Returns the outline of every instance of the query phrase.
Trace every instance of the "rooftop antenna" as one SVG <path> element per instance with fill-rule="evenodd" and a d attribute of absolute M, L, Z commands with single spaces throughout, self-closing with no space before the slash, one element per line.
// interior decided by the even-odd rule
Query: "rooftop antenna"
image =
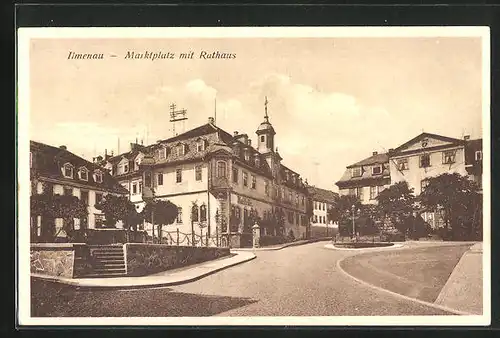
<path fill-rule="evenodd" d="M 177 135 L 175 129 L 176 123 L 180 121 L 184 122 L 183 123 L 182 125 L 183 127 L 182 133 L 183 131 L 184 133 L 185 125 L 185 120 L 187 120 L 187 113 L 186 109 L 176 110 L 176 105 L 177 104 L 173 103 L 170 106 L 170 121 L 172 124 L 173 137 Z"/>
<path fill-rule="evenodd" d="M 267 122 L 268 120 L 268 100 L 266 95 L 265 98 L 265 117 L 264 117 Z"/>

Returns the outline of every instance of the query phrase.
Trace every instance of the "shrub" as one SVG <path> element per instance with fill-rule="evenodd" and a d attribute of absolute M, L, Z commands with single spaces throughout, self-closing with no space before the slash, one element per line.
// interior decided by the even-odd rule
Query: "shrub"
<path fill-rule="evenodd" d="M 287 242 L 287 240 L 285 237 L 281 236 L 269 236 L 265 235 L 267 236 L 261 236 L 260 239 L 260 246 L 268 246 L 272 245 L 283 244 Z"/>

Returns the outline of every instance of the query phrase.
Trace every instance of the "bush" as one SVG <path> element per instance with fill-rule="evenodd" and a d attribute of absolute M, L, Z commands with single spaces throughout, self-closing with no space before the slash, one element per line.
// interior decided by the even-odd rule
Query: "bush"
<path fill-rule="evenodd" d="M 281 236 L 271 236 L 265 235 L 267 236 L 261 236 L 260 239 L 260 246 L 267 246 L 274 245 L 283 244 L 287 242 L 287 240 L 285 237 Z"/>
<path fill-rule="evenodd" d="M 405 241 L 405 235 L 401 232 L 397 230 L 393 231 L 383 231 L 380 236 L 381 241 L 388 242 L 400 242 Z"/>

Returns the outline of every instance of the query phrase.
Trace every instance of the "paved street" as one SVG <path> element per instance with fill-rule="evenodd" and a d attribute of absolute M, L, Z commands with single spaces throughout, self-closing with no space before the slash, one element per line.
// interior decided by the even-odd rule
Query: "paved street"
<path fill-rule="evenodd" d="M 34 316 L 107 316 L 111 317 L 132 316 L 148 317 L 155 316 L 169 317 L 174 316 L 288 316 L 433 315 L 445 315 L 450 313 L 379 291 L 358 283 L 338 270 L 336 262 L 345 257 L 355 255 L 354 251 L 337 251 L 324 248 L 325 241 L 273 251 L 261 251 L 256 253 L 257 259 L 222 271 L 192 283 L 168 288 L 115 291 L 77 291 L 71 287 L 65 287 L 36 283 L 32 306 Z M 430 301 L 444 284 L 463 253 L 470 245 L 440 245 L 415 243 L 404 249 L 377 253 L 374 265 L 375 269 L 367 268 L 365 273 L 357 267 L 353 272 L 358 278 L 379 279 L 383 284 L 394 280 L 395 276 L 416 281 L 431 289 L 423 292 Z M 412 264 L 403 269 L 397 260 L 409 262 L 413 251 L 424 265 Z M 349 270 L 354 261 L 347 259 L 343 265 Z M 361 266 L 366 266 L 370 261 L 363 257 Z M 425 277 L 419 277 L 424 272 Z"/>

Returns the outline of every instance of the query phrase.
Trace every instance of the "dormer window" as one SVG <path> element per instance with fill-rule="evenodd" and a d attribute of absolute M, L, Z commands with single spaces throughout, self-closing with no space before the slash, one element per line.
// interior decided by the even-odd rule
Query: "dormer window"
<path fill-rule="evenodd" d="M 71 163 L 65 163 L 63 167 L 63 173 L 64 177 L 69 178 L 73 178 L 73 165 L 69 164 Z"/>
<path fill-rule="evenodd" d="M 85 167 L 81 167 L 83 168 L 80 168 L 79 173 L 79 177 L 81 180 L 88 181 L 88 171 Z"/>
<path fill-rule="evenodd" d="M 197 151 L 200 152 L 206 150 L 208 141 L 201 139 L 200 138 L 197 142 Z"/>
<path fill-rule="evenodd" d="M 245 161 L 249 161 L 250 159 L 249 149 L 245 149 L 244 155 L 245 159 Z"/>
<path fill-rule="evenodd" d="M 103 179 L 103 175 L 101 171 L 96 171 L 94 174 L 94 181 L 98 183 L 102 183 Z"/>
<path fill-rule="evenodd" d="M 128 163 L 127 163 L 123 165 L 123 169 L 124 173 L 128 173 L 129 171 L 129 167 Z"/>
<path fill-rule="evenodd" d="M 355 167 L 353 168 L 352 169 L 352 177 L 358 177 L 362 176 L 362 168 L 360 167 Z"/>
<path fill-rule="evenodd" d="M 157 149 L 157 156 L 159 160 L 164 160 L 166 157 L 166 148 L 164 147 L 159 148 L 161 149 Z"/>
<path fill-rule="evenodd" d="M 378 175 L 382 174 L 382 165 L 377 165 L 373 167 L 372 168 L 372 175 Z"/>

